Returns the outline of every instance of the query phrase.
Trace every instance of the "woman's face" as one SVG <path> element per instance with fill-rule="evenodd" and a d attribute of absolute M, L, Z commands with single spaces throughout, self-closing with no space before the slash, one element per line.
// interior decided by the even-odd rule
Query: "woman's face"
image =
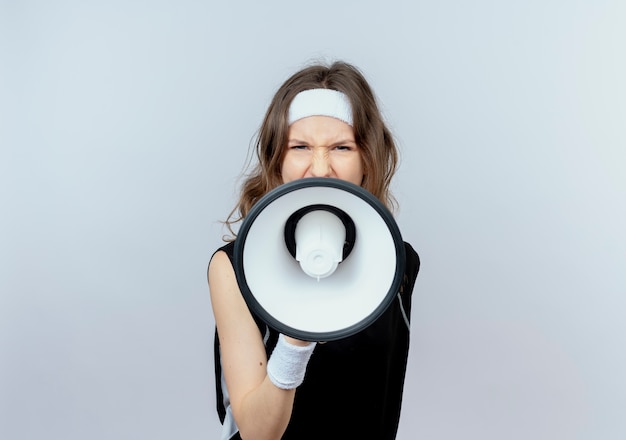
<path fill-rule="evenodd" d="M 289 128 L 287 150 L 283 159 L 281 170 L 283 182 L 284 183 L 307 177 L 330 177 L 344 180 L 360 186 L 364 176 L 362 159 L 360 150 L 355 141 L 352 127 L 336 118 L 324 116 L 310 116 L 294 122 Z"/>

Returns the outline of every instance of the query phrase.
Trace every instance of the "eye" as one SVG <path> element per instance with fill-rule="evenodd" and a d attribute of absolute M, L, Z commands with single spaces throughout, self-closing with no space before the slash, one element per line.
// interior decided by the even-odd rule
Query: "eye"
<path fill-rule="evenodd" d="M 308 146 L 304 145 L 300 145 L 296 144 L 289 147 L 289 149 L 294 150 L 304 150 L 308 149 Z"/>
<path fill-rule="evenodd" d="M 354 148 L 346 145 L 340 145 L 338 146 L 337 146 L 333 149 L 340 151 L 350 151 Z"/>

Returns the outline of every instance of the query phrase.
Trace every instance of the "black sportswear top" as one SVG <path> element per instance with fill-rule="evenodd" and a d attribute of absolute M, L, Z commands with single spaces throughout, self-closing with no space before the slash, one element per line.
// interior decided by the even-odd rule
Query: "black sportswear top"
<path fill-rule="evenodd" d="M 327 440 L 352 439 L 391 440 L 396 438 L 399 421 L 409 345 L 409 331 L 407 323 L 410 317 L 412 293 L 420 265 L 419 257 L 410 244 L 405 243 L 406 257 L 406 269 L 398 297 L 374 323 L 358 333 L 343 339 L 317 345 L 308 364 L 304 381 L 297 389 L 292 416 L 282 440 L 322 439 Z M 219 342 L 216 330 L 214 346 L 217 401 L 217 412 L 223 424 L 226 415 L 219 350 Z M 251 312 L 263 336 L 270 332 L 265 348 L 269 359 L 279 335 Z M 234 242 L 219 248 L 228 254 L 232 264 Z M 233 439 L 241 438 L 236 434 Z"/>

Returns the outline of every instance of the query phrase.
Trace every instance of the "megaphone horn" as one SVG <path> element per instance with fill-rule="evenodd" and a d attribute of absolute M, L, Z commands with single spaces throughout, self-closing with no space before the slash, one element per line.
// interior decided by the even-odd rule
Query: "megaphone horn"
<path fill-rule="evenodd" d="M 363 188 L 348 182 L 331 178 L 305 178 L 282 185 L 265 195 L 253 206 L 241 225 L 234 247 L 234 269 L 241 292 L 250 310 L 274 329 L 289 336 L 307 341 L 328 341 L 347 337 L 369 326 L 386 310 L 398 292 L 405 270 L 405 248 L 399 229 L 391 214 L 377 198 Z"/>

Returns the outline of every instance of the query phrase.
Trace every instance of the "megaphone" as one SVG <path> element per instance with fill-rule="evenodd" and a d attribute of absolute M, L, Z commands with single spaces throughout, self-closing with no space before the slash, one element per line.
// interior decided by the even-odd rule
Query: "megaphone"
<path fill-rule="evenodd" d="M 354 334 L 368 327 L 387 309 L 398 293 L 404 274 L 406 261 L 404 243 L 399 229 L 392 215 L 378 199 L 362 187 L 335 178 L 305 178 L 281 185 L 264 196 L 252 207 L 242 223 L 235 241 L 233 259 L 235 273 L 240 290 L 250 310 L 271 327 L 284 334 L 301 340 L 322 342 L 340 339 Z"/>

